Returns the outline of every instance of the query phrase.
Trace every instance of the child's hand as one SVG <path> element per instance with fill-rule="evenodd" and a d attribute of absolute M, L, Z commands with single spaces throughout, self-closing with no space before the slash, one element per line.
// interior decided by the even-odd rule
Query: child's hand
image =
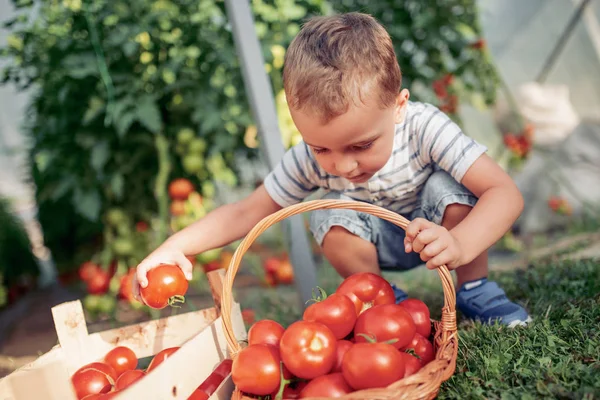
<path fill-rule="evenodd" d="M 191 263 L 181 251 L 173 248 L 167 248 L 160 247 L 148 256 L 137 266 L 136 273 L 133 278 L 133 282 L 132 289 L 134 297 L 139 300 L 140 299 L 139 295 L 140 287 L 146 287 L 148 283 L 146 275 L 149 270 L 163 264 L 173 264 L 179 266 L 188 280 L 192 280 L 192 271 L 193 267 Z"/>
<path fill-rule="evenodd" d="M 420 254 L 420 258 L 425 262 L 428 269 L 434 269 L 442 265 L 446 265 L 451 270 L 456 268 L 462 265 L 461 260 L 463 253 L 459 243 L 447 229 L 441 226 L 422 218 L 417 218 L 407 225 L 405 240 L 404 239 L 405 250 L 407 253 L 414 251 Z"/>

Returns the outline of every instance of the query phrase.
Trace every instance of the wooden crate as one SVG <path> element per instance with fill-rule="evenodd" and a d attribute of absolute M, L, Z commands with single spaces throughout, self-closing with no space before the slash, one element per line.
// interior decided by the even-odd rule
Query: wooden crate
<path fill-rule="evenodd" d="M 139 358 L 153 356 L 165 348 L 181 346 L 179 350 L 148 374 L 114 398 L 121 400 L 151 400 L 186 399 L 210 374 L 220 361 L 229 357 L 220 316 L 220 300 L 224 271 L 219 269 L 208 274 L 215 306 L 210 308 L 96 333 L 89 335 L 80 301 L 67 302 L 52 308 L 59 344 L 33 362 L 17 370 L 0 381 L 0 400 L 30 400 L 34 399 L 61 400 L 77 400 L 70 379 L 71 374 L 85 364 L 102 359 L 107 352 L 118 346 L 126 346 L 132 349 Z M 232 312 L 237 339 L 245 340 L 247 335 L 239 304 L 234 303 Z M 229 375 L 210 399 L 215 400 L 229 400 L 234 387 Z"/>

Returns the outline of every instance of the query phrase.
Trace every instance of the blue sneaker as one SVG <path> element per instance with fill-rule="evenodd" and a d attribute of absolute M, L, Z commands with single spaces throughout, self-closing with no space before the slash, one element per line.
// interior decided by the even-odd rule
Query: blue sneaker
<path fill-rule="evenodd" d="M 392 283 L 390 283 L 390 284 L 394 291 L 396 299 L 396 304 L 398 304 L 408 298 L 408 295 L 402 290 Z"/>
<path fill-rule="evenodd" d="M 523 307 L 509 300 L 506 296 L 505 292 L 494 282 L 488 281 L 487 278 L 477 280 L 465 283 L 459 290 L 457 294 L 457 308 L 468 318 L 480 321 L 483 323 L 491 324 L 496 321 L 511 328 L 518 326 L 524 326 L 532 321 L 531 317 Z"/>

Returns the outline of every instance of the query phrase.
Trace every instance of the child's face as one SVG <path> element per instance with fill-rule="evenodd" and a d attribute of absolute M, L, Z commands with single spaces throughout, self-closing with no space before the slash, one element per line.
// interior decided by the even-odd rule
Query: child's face
<path fill-rule="evenodd" d="M 304 141 L 312 150 L 318 163 L 329 174 L 343 177 L 354 183 L 362 183 L 367 181 L 386 164 L 392 153 L 395 130 L 395 124 L 403 121 L 409 93 L 405 88 L 398 96 L 395 104 L 387 109 L 381 109 L 375 101 L 370 101 L 359 107 L 354 106 L 347 112 L 323 125 L 317 118 L 299 111 L 290 110 L 292 118 Z"/>

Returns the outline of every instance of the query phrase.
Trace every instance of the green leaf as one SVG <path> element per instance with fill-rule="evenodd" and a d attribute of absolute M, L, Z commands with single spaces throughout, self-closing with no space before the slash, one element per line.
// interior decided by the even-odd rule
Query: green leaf
<path fill-rule="evenodd" d="M 115 120 L 115 125 L 119 138 L 122 138 L 128 130 L 129 128 L 136 119 L 136 114 L 133 112 L 127 112 L 119 118 Z"/>
<path fill-rule="evenodd" d="M 106 163 L 109 158 L 110 153 L 109 152 L 109 143 L 105 140 L 96 143 L 92 149 L 90 162 L 92 166 L 97 173 L 101 173 Z"/>
<path fill-rule="evenodd" d="M 460 22 L 455 25 L 456 30 L 460 33 L 465 40 L 469 42 L 474 41 L 479 37 L 472 27 L 464 23 Z"/>
<path fill-rule="evenodd" d="M 82 123 L 85 125 L 89 124 L 92 120 L 96 118 L 105 108 L 105 104 L 103 100 L 96 96 L 92 96 L 90 99 L 89 106 L 84 115 Z"/>
<path fill-rule="evenodd" d="M 201 129 L 202 133 L 206 133 L 211 132 L 218 128 L 222 123 L 221 118 L 218 111 L 213 113 L 205 113 L 201 121 Z"/>
<path fill-rule="evenodd" d="M 62 61 L 63 66 L 68 75 L 76 79 L 80 79 L 92 75 L 98 75 L 98 68 L 96 58 L 94 54 L 90 52 L 91 53 L 73 54 L 68 54 Z"/>
<path fill-rule="evenodd" d="M 49 198 L 54 201 L 55 201 L 64 196 L 68 191 L 74 187 L 76 183 L 76 179 L 71 175 L 61 179 L 58 183 L 49 194 Z"/>
<path fill-rule="evenodd" d="M 112 191 L 115 196 L 117 200 L 121 200 L 123 196 L 123 191 L 125 182 L 122 174 L 118 173 L 116 173 L 116 174 L 112 176 L 110 184 Z"/>
<path fill-rule="evenodd" d="M 159 133 L 162 128 L 162 119 L 161 115 L 160 110 L 157 105 L 152 96 L 143 96 L 140 100 L 137 107 L 136 111 L 137 117 L 140 123 L 153 133 Z"/>
<path fill-rule="evenodd" d="M 124 53 L 127 57 L 132 57 L 137 51 L 139 46 L 134 42 L 133 41 L 129 41 L 125 43 L 124 43 L 122 48 Z"/>
<path fill-rule="evenodd" d="M 43 173 L 54 159 L 55 154 L 49 150 L 45 149 L 40 151 L 34 156 L 34 160 L 39 171 Z"/>
<path fill-rule="evenodd" d="M 75 209 L 79 214 L 91 221 L 97 221 L 99 216 L 101 205 L 101 201 L 99 193 L 94 189 L 85 192 L 80 188 L 76 188 L 73 198 L 73 201 Z"/>

